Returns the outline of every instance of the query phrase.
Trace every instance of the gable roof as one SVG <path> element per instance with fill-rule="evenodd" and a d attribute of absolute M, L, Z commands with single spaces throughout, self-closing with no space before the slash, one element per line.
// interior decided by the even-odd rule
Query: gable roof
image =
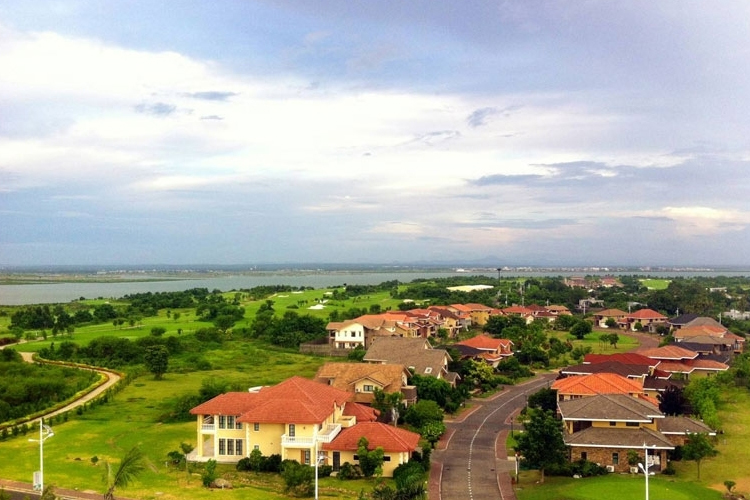
<path fill-rule="evenodd" d="M 631 364 L 627 364 L 617 361 L 607 361 L 599 363 L 592 363 L 569 366 L 559 372 L 566 375 L 583 375 L 597 373 L 612 373 L 620 375 L 624 377 L 641 377 L 649 375 L 651 370 L 650 366 L 646 364 L 641 365 Z"/>
<path fill-rule="evenodd" d="M 690 313 L 686 313 L 670 319 L 667 321 L 672 325 L 686 325 L 698 318 L 699 316 L 698 314 Z"/>
<path fill-rule="evenodd" d="M 355 417 L 358 423 L 365 422 L 376 421 L 381 412 L 369 406 L 349 401 L 350 402 L 345 403 L 343 415 Z"/>
<path fill-rule="evenodd" d="M 669 450 L 674 449 L 674 445 L 670 442 L 666 436 L 647 428 L 630 429 L 624 428 L 613 428 L 593 427 L 593 426 L 570 435 L 564 435 L 564 440 L 567 446 L 590 447 L 619 448 L 636 449 L 641 448 L 645 445 L 651 449 L 665 449 Z"/>
<path fill-rule="evenodd" d="M 607 309 L 593 313 L 594 316 L 609 317 L 615 318 L 628 316 L 627 312 L 614 308 L 610 309 Z"/>
<path fill-rule="evenodd" d="M 360 437 L 365 437 L 368 441 L 368 449 L 372 450 L 381 446 L 385 452 L 409 452 L 417 450 L 420 438 L 419 434 L 378 422 L 363 422 L 342 430 L 331 442 L 322 444 L 323 450 L 357 451 Z"/>
<path fill-rule="evenodd" d="M 627 315 L 628 319 L 642 320 L 640 319 L 659 320 L 666 320 L 667 317 L 651 309 L 645 308 L 647 309 L 641 309 Z"/>
<path fill-rule="evenodd" d="M 494 338 L 486 334 L 481 334 L 454 344 L 456 345 L 467 346 L 482 350 L 496 350 L 502 352 L 509 352 L 513 343 L 511 340 Z"/>
<path fill-rule="evenodd" d="M 723 337 L 727 332 L 726 328 L 720 325 L 695 325 L 691 324 L 681 328 L 673 333 L 673 338 L 686 338 L 698 336 L 704 336 Z"/>
<path fill-rule="evenodd" d="M 440 349 L 432 349 L 427 339 L 418 338 L 384 337 L 375 339 L 367 351 L 363 360 L 368 362 L 400 364 L 408 368 L 413 368 L 416 375 L 440 377 L 445 370 L 446 361 L 452 360 L 446 350 Z"/>
<path fill-rule="evenodd" d="M 623 421 L 648 423 L 655 418 L 664 418 L 663 413 L 653 404 L 643 399 L 621 394 L 601 394 L 596 396 L 580 398 L 558 402 L 558 408 L 563 420 L 588 421 Z"/>
<path fill-rule="evenodd" d="M 642 354 L 630 352 L 628 353 L 600 354 L 586 354 L 584 357 L 584 364 L 592 363 L 598 363 L 610 361 L 615 361 L 627 364 L 643 365 L 644 364 L 653 367 L 658 365 L 659 361 L 650 358 Z"/>
<path fill-rule="evenodd" d="M 566 378 L 555 380 L 551 387 L 552 389 L 557 390 L 559 394 L 583 395 L 590 396 L 602 394 L 643 394 L 643 386 L 641 381 L 627 378 L 613 373 L 595 373 L 589 375 L 571 376 Z"/>
<path fill-rule="evenodd" d="M 664 434 L 671 434 L 684 435 L 688 433 L 706 433 L 710 435 L 714 435 L 717 433 L 704 423 L 684 416 L 667 416 L 659 422 L 659 430 Z"/>
<path fill-rule="evenodd" d="M 385 392 L 398 392 L 405 383 L 404 380 L 410 375 L 403 365 L 397 364 L 346 363 L 326 363 L 318 368 L 314 381 L 323 383 L 344 391 L 353 392 L 355 383 L 367 377 L 382 386 Z"/>
<path fill-rule="evenodd" d="M 653 359 L 668 360 L 679 360 L 692 359 L 697 357 L 698 353 L 673 345 L 667 345 L 662 347 L 638 350 L 637 353 Z"/>

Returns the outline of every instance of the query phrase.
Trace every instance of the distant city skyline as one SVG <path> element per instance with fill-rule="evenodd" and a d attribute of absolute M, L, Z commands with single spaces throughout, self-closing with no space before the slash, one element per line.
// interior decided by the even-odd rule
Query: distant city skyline
<path fill-rule="evenodd" d="M 394 1 L 357 3 L 326 0 L 126 2 L 99 0 L 9 1 L 0 6 L 0 266 L 173 264 L 342 263 L 496 262 L 501 265 L 744 266 L 750 237 L 750 4 L 735 2 L 664 1 L 602 2 Z"/>

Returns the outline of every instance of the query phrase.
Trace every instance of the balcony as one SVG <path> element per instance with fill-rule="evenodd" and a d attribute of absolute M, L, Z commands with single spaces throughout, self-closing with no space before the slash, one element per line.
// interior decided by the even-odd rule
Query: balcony
<path fill-rule="evenodd" d="M 305 437 L 290 436 L 283 434 L 281 443 L 283 447 L 312 447 L 314 444 L 314 440 L 313 436 Z M 327 424 L 318 434 L 318 443 L 330 443 L 338 434 L 341 430 L 341 424 Z"/>
<path fill-rule="evenodd" d="M 201 430 L 204 431 L 215 432 L 216 429 L 213 417 L 206 417 L 203 421 L 201 426 Z"/>

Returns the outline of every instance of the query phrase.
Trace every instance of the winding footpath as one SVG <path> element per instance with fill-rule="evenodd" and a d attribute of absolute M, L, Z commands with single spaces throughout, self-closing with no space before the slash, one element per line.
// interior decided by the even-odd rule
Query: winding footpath
<path fill-rule="evenodd" d="M 61 408 L 51 411 L 27 422 L 31 428 L 38 424 L 41 418 L 49 418 L 75 409 L 94 399 L 118 383 L 121 379 L 120 375 L 111 371 L 99 368 L 78 366 L 75 368 L 93 371 L 105 376 L 107 380 L 102 384 Z M 20 500 L 27 497 L 34 499 L 39 498 L 39 493 L 34 491 L 31 483 L 0 479 L 0 486 L 10 495 L 12 500 Z M 98 493 L 83 492 L 59 488 L 55 488 L 56 495 L 64 500 L 68 499 L 75 500 L 89 500 L 100 499 L 102 495 Z M 19 352 L 25 362 L 36 363 L 33 357 L 35 353 L 31 352 Z M 125 498 L 117 496 L 122 500 Z"/>

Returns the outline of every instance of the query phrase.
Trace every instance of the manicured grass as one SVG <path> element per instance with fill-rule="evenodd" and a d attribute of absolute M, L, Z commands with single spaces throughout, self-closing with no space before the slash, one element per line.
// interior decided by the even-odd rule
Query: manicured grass
<path fill-rule="evenodd" d="M 643 475 L 613 474 L 598 477 L 578 479 L 555 477 L 545 477 L 545 484 L 534 484 L 540 478 L 536 472 L 529 471 L 522 473 L 516 493 L 519 500 L 594 500 L 609 499 L 624 500 L 645 498 L 645 479 Z M 649 500 L 719 500 L 723 497 L 719 492 L 708 489 L 700 485 L 676 480 L 667 476 L 650 476 L 649 481 Z"/>
<path fill-rule="evenodd" d="M 593 353 L 598 354 L 609 354 L 621 352 L 626 352 L 638 346 L 638 342 L 633 338 L 620 331 L 615 330 L 609 331 L 603 331 L 595 330 L 589 334 L 582 340 L 578 340 L 573 336 L 566 332 L 556 331 L 549 332 L 549 335 L 555 337 L 564 342 L 568 341 L 572 343 L 573 347 L 591 347 Z M 619 337 L 619 341 L 616 348 L 607 342 L 602 342 L 599 337 L 604 333 L 618 333 Z"/>
<path fill-rule="evenodd" d="M 651 290 L 663 290 L 667 288 L 671 280 L 667 279 L 639 279 L 640 283 L 644 286 Z"/>

